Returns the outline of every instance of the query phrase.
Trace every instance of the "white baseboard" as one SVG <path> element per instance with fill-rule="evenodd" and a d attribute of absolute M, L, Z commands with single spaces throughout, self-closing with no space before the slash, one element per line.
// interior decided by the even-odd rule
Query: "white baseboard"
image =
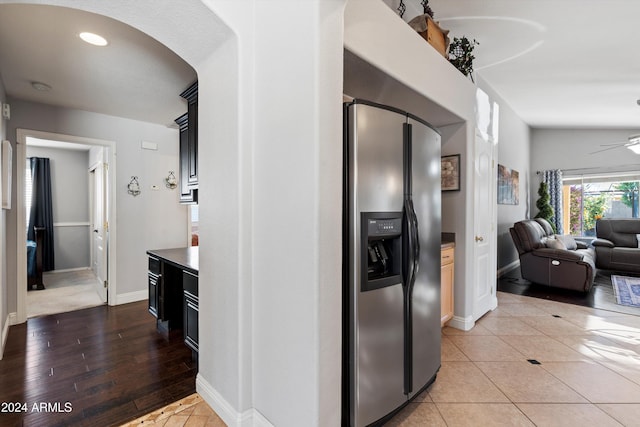
<path fill-rule="evenodd" d="M 78 271 L 82 271 L 91 270 L 91 267 L 89 266 L 85 267 L 81 267 L 64 269 L 59 269 L 46 272 L 49 273 L 53 273 L 51 274 L 62 273 Z"/>
<path fill-rule="evenodd" d="M 455 316 L 447 322 L 447 326 L 465 331 L 471 330 L 475 324 L 472 316 L 464 317 Z"/>
<path fill-rule="evenodd" d="M 198 374 L 196 378 L 196 390 L 208 404 L 229 427 L 274 427 L 260 412 L 252 408 L 241 413 L 237 412 L 211 385 Z"/>
<path fill-rule="evenodd" d="M 507 265 L 497 270 L 497 277 L 499 278 L 503 276 L 505 274 L 519 267 L 520 263 L 519 259 L 518 259 Z"/>
<path fill-rule="evenodd" d="M 121 294 L 116 295 L 116 305 L 125 304 L 144 300 L 148 299 L 148 290 L 139 291 Z"/>

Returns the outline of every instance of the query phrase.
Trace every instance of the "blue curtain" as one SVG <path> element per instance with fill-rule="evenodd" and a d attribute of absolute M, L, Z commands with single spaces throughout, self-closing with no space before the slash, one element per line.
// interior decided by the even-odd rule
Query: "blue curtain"
<path fill-rule="evenodd" d="M 32 201 L 28 224 L 27 235 L 27 240 L 36 241 L 35 231 L 35 227 L 39 227 L 43 228 L 42 248 L 36 249 L 42 252 L 42 271 L 50 271 L 54 269 L 54 244 L 52 201 L 50 162 L 48 158 L 40 158 L 34 157 L 30 159 L 30 166 L 32 182 Z"/>
<path fill-rule="evenodd" d="M 542 181 L 546 183 L 548 187 L 550 198 L 550 204 L 554 210 L 554 217 L 552 221 L 556 229 L 556 233 L 561 235 L 564 234 L 562 222 L 563 215 L 562 202 L 562 170 L 548 170 L 542 172 Z"/>

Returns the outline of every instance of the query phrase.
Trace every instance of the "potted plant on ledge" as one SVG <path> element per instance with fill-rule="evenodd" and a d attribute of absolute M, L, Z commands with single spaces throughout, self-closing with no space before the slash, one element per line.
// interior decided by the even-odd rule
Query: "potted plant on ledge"
<path fill-rule="evenodd" d="M 449 61 L 462 73 L 466 76 L 470 77 L 473 82 L 475 83 L 473 76 L 473 62 L 475 58 L 473 51 L 476 45 L 480 45 L 474 38 L 471 42 L 465 35 L 460 38 L 456 37 L 455 36 L 449 46 Z"/>

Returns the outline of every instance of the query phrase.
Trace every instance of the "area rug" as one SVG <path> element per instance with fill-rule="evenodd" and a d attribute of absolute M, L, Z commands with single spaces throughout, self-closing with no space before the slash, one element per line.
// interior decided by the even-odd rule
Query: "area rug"
<path fill-rule="evenodd" d="M 611 279 L 614 291 L 618 304 L 627 306 L 640 307 L 640 278 L 636 277 L 631 277 L 612 275 Z"/>

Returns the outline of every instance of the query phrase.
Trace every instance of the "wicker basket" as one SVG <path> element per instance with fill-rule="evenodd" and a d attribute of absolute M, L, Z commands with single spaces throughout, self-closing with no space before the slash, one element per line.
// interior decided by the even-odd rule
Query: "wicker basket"
<path fill-rule="evenodd" d="M 449 38 L 448 36 L 449 30 L 444 30 L 427 14 L 423 14 L 412 19 L 408 24 L 417 32 L 444 57 L 447 58 L 448 54 Z"/>

